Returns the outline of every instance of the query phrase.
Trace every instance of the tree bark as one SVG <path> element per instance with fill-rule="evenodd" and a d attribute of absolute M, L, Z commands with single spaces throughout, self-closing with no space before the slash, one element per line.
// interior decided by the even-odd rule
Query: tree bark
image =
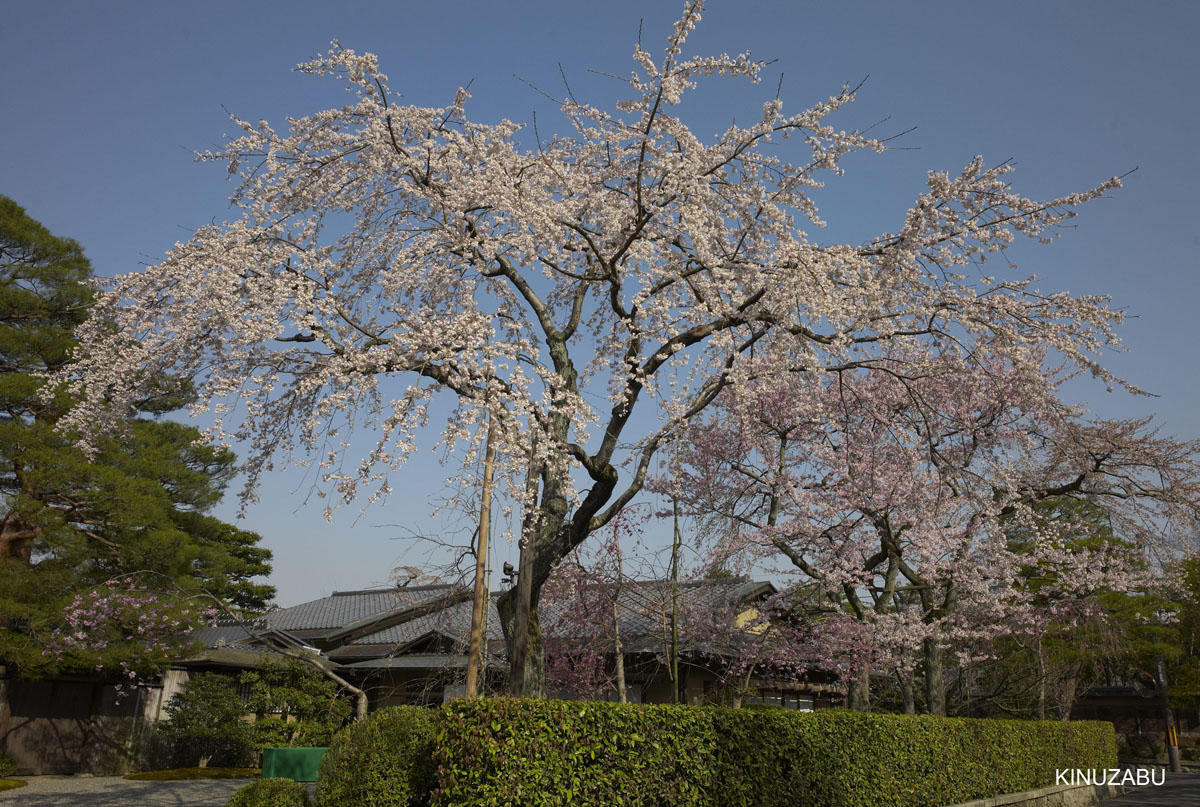
<path fill-rule="evenodd" d="M 899 683 L 903 705 L 904 714 L 911 715 L 916 714 L 914 686 L 911 673 L 903 670 L 897 670 L 896 675 Z"/>
<path fill-rule="evenodd" d="M 618 543 L 616 552 L 617 560 L 617 572 L 616 579 L 612 594 L 612 608 L 614 647 L 616 681 L 619 703 L 627 703 L 627 694 L 623 653 L 620 629 L 619 598 L 622 584 L 623 563 Z"/>
<path fill-rule="evenodd" d="M 32 541 L 37 538 L 40 531 L 36 529 L 24 527 L 12 516 L 4 517 L 0 530 L 0 558 L 7 557 L 12 557 L 22 561 L 29 562 L 31 557 Z"/>
<path fill-rule="evenodd" d="M 614 596 L 613 603 L 614 646 L 616 681 L 619 703 L 627 703 L 627 693 L 623 652 L 620 634 L 618 604 Z"/>
<path fill-rule="evenodd" d="M 1046 710 L 1046 672 L 1044 652 L 1041 635 L 1037 639 L 1038 668 L 1039 684 L 1037 715 L 1038 721 L 1045 720 Z"/>
<path fill-rule="evenodd" d="M 928 714 L 946 717 L 946 697 L 944 679 L 944 650 L 933 639 L 925 639 L 924 644 L 925 674 L 925 691 Z"/>
<path fill-rule="evenodd" d="M 870 712 L 870 690 L 869 669 L 863 668 L 858 671 L 859 677 L 848 686 L 848 704 L 850 709 L 855 711 Z"/>

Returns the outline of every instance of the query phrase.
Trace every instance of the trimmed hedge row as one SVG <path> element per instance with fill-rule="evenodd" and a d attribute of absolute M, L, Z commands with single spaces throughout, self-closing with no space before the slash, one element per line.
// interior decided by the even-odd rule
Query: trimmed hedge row
<path fill-rule="evenodd" d="M 1116 765 L 1116 737 L 1111 723 L 983 720 L 865 714 L 838 710 L 809 713 L 734 710 L 714 707 L 643 706 L 559 701 L 461 700 L 443 708 L 438 718 L 433 756 L 439 768 L 434 807 L 524 805 L 665 805 L 727 807 L 804 804 L 813 807 L 931 807 L 1054 784 L 1056 768 L 1108 768 Z"/>
<path fill-rule="evenodd" d="M 710 803 L 722 807 L 793 805 L 864 807 L 931 807 L 1033 789 L 1055 783 L 1055 770 L 1062 768 L 1108 768 L 1116 765 L 1116 737 L 1111 722 L 1050 722 L 964 719 L 860 713 L 840 710 L 799 713 L 782 711 L 754 712 L 714 709 L 712 722 L 717 736 L 716 779 L 722 784 Z"/>
<path fill-rule="evenodd" d="M 570 805 L 676 805 L 686 807 L 705 805 L 717 784 L 711 763 L 717 746 L 709 710 L 697 707 L 624 705 L 620 704 L 506 699 L 461 700 L 443 708 L 434 745 L 439 784 L 434 793 L 432 805 L 521 805 L 527 807 Z"/>

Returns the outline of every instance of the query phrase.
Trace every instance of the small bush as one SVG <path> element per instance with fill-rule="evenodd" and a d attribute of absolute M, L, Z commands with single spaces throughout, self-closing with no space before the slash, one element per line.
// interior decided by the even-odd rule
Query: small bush
<path fill-rule="evenodd" d="M 6 755 L 0 753 L 0 778 L 11 776 L 15 774 L 17 770 L 17 767 L 15 761 Z"/>
<path fill-rule="evenodd" d="M 434 783 L 433 744 L 437 712 L 420 707 L 403 706 L 383 709 L 348 727 L 335 736 L 323 760 L 318 774 L 316 800 L 319 807 L 359 807 L 366 804 L 375 807 L 403 807 L 425 803 Z"/>
<path fill-rule="evenodd" d="M 207 766 L 238 767 L 253 759 L 252 732 L 249 724 L 242 720 L 246 708 L 238 695 L 232 677 L 217 674 L 201 673 L 190 678 L 166 705 L 167 719 L 156 728 L 157 737 L 170 749 L 169 759 L 176 767 Z"/>
<path fill-rule="evenodd" d="M 271 778 L 258 780 L 246 785 L 235 792 L 226 803 L 226 807 L 311 807 L 312 802 L 306 786 L 288 779 Z"/>

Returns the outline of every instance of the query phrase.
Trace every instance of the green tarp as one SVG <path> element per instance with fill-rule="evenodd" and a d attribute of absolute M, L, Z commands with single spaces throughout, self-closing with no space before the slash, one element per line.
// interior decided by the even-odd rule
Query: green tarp
<path fill-rule="evenodd" d="M 324 747 L 280 747 L 263 749 L 261 778 L 283 778 L 301 782 L 316 782 L 319 766 L 328 748 Z"/>

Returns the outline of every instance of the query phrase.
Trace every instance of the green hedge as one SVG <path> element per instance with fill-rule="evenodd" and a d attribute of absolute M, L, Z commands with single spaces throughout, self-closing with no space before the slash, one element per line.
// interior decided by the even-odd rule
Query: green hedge
<path fill-rule="evenodd" d="M 715 777 L 722 784 L 710 803 L 722 807 L 739 807 L 805 804 L 814 807 L 920 807 L 950 804 L 1051 785 L 1059 768 L 1108 768 L 1116 765 L 1116 740 L 1112 724 L 1097 722 L 1049 722 L 963 719 L 859 713 L 841 710 L 800 713 L 781 711 L 759 712 L 713 709 L 713 722 L 718 738 Z"/>
<path fill-rule="evenodd" d="M 351 725 L 336 735 L 322 761 L 317 778 L 316 802 L 319 807 L 407 807 L 411 804 L 423 804 L 434 786 L 433 740 L 439 714 L 433 710 L 409 705 L 382 709 Z"/>
<path fill-rule="evenodd" d="M 439 766 L 439 783 L 432 804 L 443 806 L 521 805 L 527 807 L 555 805 L 676 805 L 683 807 L 708 804 L 707 795 L 713 788 L 711 761 L 716 747 L 708 710 L 693 707 L 624 705 L 605 703 L 496 699 L 462 700 L 443 709 L 435 745 L 435 759 Z"/>
<path fill-rule="evenodd" d="M 596 703 L 486 699 L 457 701 L 440 712 L 433 755 L 439 767 L 434 807 L 522 805 L 662 805 L 738 807 L 804 804 L 809 807 L 931 807 L 1054 784 L 1058 768 L 1108 768 L 1116 765 L 1116 739 L 1111 723 L 978 720 L 867 714 L 836 710 L 807 713 L 738 710 L 710 707 L 640 706 Z"/>

